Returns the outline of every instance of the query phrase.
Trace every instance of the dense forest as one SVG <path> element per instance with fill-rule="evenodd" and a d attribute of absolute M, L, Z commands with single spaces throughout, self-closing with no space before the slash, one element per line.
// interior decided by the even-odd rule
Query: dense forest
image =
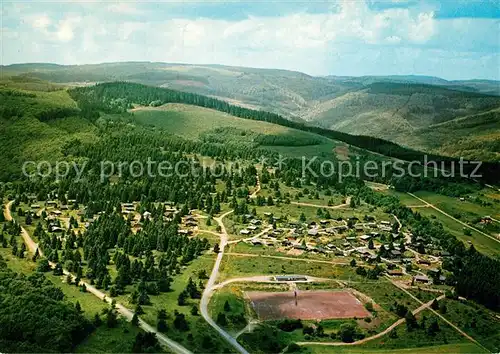
<path fill-rule="evenodd" d="M 467 297 L 496 310 L 500 309 L 500 262 L 485 256 L 458 240 L 438 222 L 402 205 L 398 198 L 376 192 L 366 186 L 362 179 L 351 177 L 343 178 L 321 176 L 319 159 L 309 165 L 313 173 L 303 177 L 301 159 L 288 158 L 287 164 L 268 173 L 265 162 L 261 173 L 254 167 L 261 157 L 275 158 L 277 153 L 264 149 L 256 149 L 240 144 L 228 145 L 215 139 L 192 141 L 144 126 L 133 126 L 121 121 L 103 121 L 99 126 L 99 138 L 94 141 L 73 140 L 61 146 L 60 150 L 67 159 L 86 166 L 84 174 L 78 181 L 75 169 L 62 178 L 24 178 L 0 185 L 0 198 L 14 200 L 12 210 L 28 224 L 34 226 L 34 233 L 47 259 L 38 260 L 43 267 L 49 260 L 57 264 L 53 272 L 61 275 L 63 267 L 74 273 L 78 279 L 86 279 L 97 287 L 108 291 L 111 297 L 126 295 L 137 308 L 151 303 L 151 297 L 170 291 L 171 283 L 188 264 L 210 250 L 208 240 L 179 233 L 183 219 L 194 208 L 206 214 L 209 220 L 228 206 L 241 218 L 255 207 L 290 203 L 290 199 L 280 194 L 279 185 L 309 189 L 317 193 L 328 191 L 351 197 L 355 206 L 362 201 L 395 215 L 413 232 L 412 244 L 419 244 L 418 251 L 424 253 L 431 251 L 449 252 L 442 268 L 452 272 L 446 283 L 455 287 L 456 294 Z M 0 307 L 0 344 L 2 348 L 23 348 L 27 351 L 51 352 L 68 352 L 87 334 L 91 327 L 63 298 L 58 290 L 46 282 L 41 274 L 24 277 L 7 270 L 0 261 L 0 303 L 9 305 Z M 174 102 L 189 103 L 222 110 L 244 118 L 271 121 L 284 118 L 268 113 L 248 110 L 206 97 L 127 83 L 115 83 L 71 90 L 83 114 L 94 120 L 102 112 L 122 112 L 133 103 L 144 104 Z M 81 210 L 81 220 L 72 219 L 59 236 L 50 231 L 51 224 L 44 214 L 38 215 L 20 210 L 21 203 L 27 205 L 34 195 L 38 201 L 58 200 L 65 205 L 72 198 L 74 210 Z M 477 189 L 477 184 L 453 180 L 402 178 L 392 181 L 398 191 L 429 189 L 456 196 Z M 147 166 L 148 159 L 182 166 L 178 171 L 167 176 L 134 175 L 130 165 L 131 161 L 138 161 Z M 136 210 L 141 216 L 141 230 L 131 232 L 131 219 L 123 217 L 122 203 L 138 202 Z M 178 299 L 178 305 L 185 305 L 188 299 L 199 299 L 204 284 L 190 280 Z M 255 186 L 258 172 L 260 182 L 275 191 L 272 197 L 249 198 L 249 186 Z M 104 176 L 100 175 L 102 161 L 125 162 L 124 169 Z M 14 223 L 5 223 L 0 242 L 6 243 L 9 235 L 19 235 L 19 227 Z M 12 242 L 13 254 L 25 258 L 26 246 Z M 26 302 L 35 302 L 48 311 L 25 312 Z M 28 336 L 36 330 L 31 323 L 42 323 L 47 332 L 42 336 Z M 165 201 L 180 212 L 171 217 L 166 217 Z M 49 341 L 55 327 L 63 337 L 59 344 Z M 200 156 L 208 156 L 219 163 L 213 166 L 204 165 Z M 270 145 L 283 143 L 280 137 L 261 138 Z M 89 225 L 81 232 L 75 231 L 73 225 L 87 221 Z M 40 115 L 39 119 L 55 119 L 59 113 Z M 22 320 L 14 324 L 13 318 L 16 313 L 23 314 Z M 186 322 L 179 317 L 178 325 L 187 331 Z M 216 351 L 209 340 L 206 351 Z M 49 320 L 44 315 L 61 312 Z M 114 265 L 117 273 L 108 271 L 109 265 Z M 295 125 L 287 120 L 283 125 Z M 302 130 L 313 129 L 301 125 Z"/>
<path fill-rule="evenodd" d="M 39 225 L 36 232 L 47 255 L 53 262 L 58 262 L 91 280 L 99 287 L 112 288 L 114 293 L 121 294 L 126 286 L 133 285 L 136 300 L 148 302 L 148 296 L 167 290 L 172 277 L 179 273 L 179 267 L 196 258 L 208 245 L 205 240 L 191 239 L 177 233 L 180 218 L 191 209 L 202 210 L 211 215 L 217 214 L 224 203 L 235 209 L 237 215 L 248 213 L 254 205 L 270 205 L 291 202 L 277 193 L 274 198 L 248 198 L 248 186 L 255 185 L 257 172 L 251 160 L 256 157 L 247 149 L 227 151 L 209 142 L 202 147 L 198 144 L 152 130 L 143 129 L 131 130 L 114 124 L 96 144 L 73 143 L 64 147 L 65 154 L 74 158 L 87 159 L 89 171 L 98 171 L 100 161 L 145 161 L 149 158 L 173 162 L 185 161 L 193 173 L 173 174 L 167 177 L 132 176 L 128 169 L 110 184 L 109 179 L 101 180 L 99 173 L 90 173 L 77 183 L 73 182 L 76 175 L 71 174 L 57 182 L 47 179 L 33 179 L 16 182 L 15 187 L 16 203 L 27 200 L 27 194 L 35 194 L 39 200 L 50 200 L 58 195 L 68 199 L 75 199 L 79 205 L 85 205 L 85 217 L 102 214 L 87 230 L 84 235 L 75 235 L 70 229 L 66 238 L 69 242 L 62 243 L 46 232 L 47 225 Z M 455 283 L 457 292 L 493 308 L 499 308 L 500 282 L 495 274 L 500 274 L 500 262 L 471 250 L 444 229 L 441 224 L 402 205 L 397 198 L 377 193 L 365 186 L 361 179 L 350 177 L 340 180 L 335 176 L 326 178 L 319 174 L 320 162 L 316 161 L 309 166 L 318 173 L 318 177 L 308 176 L 304 179 L 302 175 L 302 160 L 289 158 L 286 165 L 270 174 L 266 172 L 260 175 L 261 183 L 271 185 L 277 180 L 288 186 L 313 188 L 318 191 L 330 189 L 344 195 L 352 195 L 354 200 L 362 200 L 395 215 L 412 228 L 415 244 L 419 238 L 421 243 L 449 252 L 452 256 L 445 266 L 455 275 L 449 281 Z M 140 214 L 147 210 L 151 213 L 150 219 L 144 221 L 143 230 L 132 236 L 128 220 L 122 219 L 120 202 L 141 201 Z M 210 173 L 195 156 L 199 153 L 217 158 L 222 162 L 229 158 L 248 158 L 228 170 L 224 164 L 217 165 L 215 173 Z M 177 206 L 181 212 L 173 220 L 165 222 L 162 217 L 164 209 L 154 203 L 168 201 Z M 105 267 L 111 262 L 117 265 L 118 276 L 112 280 Z M 89 263 L 87 274 L 81 274 L 79 264 L 83 258 Z M 156 260 L 150 256 L 153 251 L 168 252 Z M 223 184 L 223 189 L 216 189 L 216 184 Z M 491 274 L 487 279 L 477 274 Z M 79 254 L 78 247 L 83 249 L 83 255 Z M 131 259 L 140 256 L 141 261 Z M 120 250 L 111 255 L 113 249 Z"/>
<path fill-rule="evenodd" d="M 117 113 L 124 112 L 135 104 L 156 106 L 168 103 L 184 103 L 218 110 L 242 118 L 264 121 L 318 134 L 334 140 L 342 141 L 351 145 L 388 156 L 408 161 L 437 161 L 440 167 L 442 162 L 445 169 L 458 163 L 457 159 L 425 154 L 418 151 L 412 150 L 382 139 L 365 136 L 358 136 L 308 125 L 288 120 L 274 113 L 259 111 L 232 105 L 224 101 L 196 94 L 126 82 L 102 83 L 91 87 L 74 88 L 69 92 L 76 102 L 84 115 L 91 119 L 96 119 L 99 111 L 110 113 Z M 483 163 L 479 171 L 485 181 L 496 182 L 500 173 L 500 163 Z M 475 169 L 475 165 L 464 164 L 465 173 L 472 173 Z"/>
<path fill-rule="evenodd" d="M 69 352 L 93 330 L 92 325 L 74 305 L 66 302 L 62 291 L 45 278 L 42 273 L 37 272 L 27 277 L 16 273 L 7 268 L 6 262 L 0 256 L 0 347 L 3 352 Z"/>

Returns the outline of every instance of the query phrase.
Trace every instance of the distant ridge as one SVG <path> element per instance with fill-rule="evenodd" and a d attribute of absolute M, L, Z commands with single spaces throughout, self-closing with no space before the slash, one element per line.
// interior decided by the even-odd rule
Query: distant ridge
<path fill-rule="evenodd" d="M 492 122 L 481 121 L 483 125 L 467 130 L 463 124 L 458 133 L 464 139 L 468 134 L 471 139 L 459 140 L 452 130 L 440 135 L 432 134 L 432 142 L 425 132 L 432 125 L 463 117 L 483 114 L 500 107 L 500 81 L 488 80 L 446 80 L 435 76 L 401 75 L 352 77 L 348 76 L 332 76 L 316 77 L 295 71 L 239 67 L 215 64 L 205 65 L 152 62 L 115 62 L 102 64 L 66 65 L 43 63 L 14 64 L 1 67 L 1 80 L 23 80 L 30 77 L 69 86 L 80 86 L 106 82 L 125 81 L 203 95 L 225 101 L 232 105 L 271 112 L 290 120 L 355 135 L 370 136 L 383 139 L 414 150 L 456 157 L 466 153 L 467 158 L 500 161 L 500 151 L 488 141 L 496 138 L 490 133 L 500 129 L 495 118 Z M 464 144 L 468 146 L 465 152 L 460 146 Z"/>

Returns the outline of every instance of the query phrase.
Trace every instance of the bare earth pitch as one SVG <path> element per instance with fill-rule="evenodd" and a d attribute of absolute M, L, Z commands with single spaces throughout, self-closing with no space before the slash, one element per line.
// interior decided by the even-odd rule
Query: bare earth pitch
<path fill-rule="evenodd" d="M 250 300 L 253 308 L 261 320 L 273 320 L 286 318 L 308 320 L 332 319 L 341 318 L 352 318 L 356 317 L 360 318 L 370 316 L 370 313 L 366 310 L 361 302 L 351 293 L 347 291 L 301 291 L 297 293 L 297 300 L 293 291 L 289 292 L 247 292 L 246 294 Z"/>

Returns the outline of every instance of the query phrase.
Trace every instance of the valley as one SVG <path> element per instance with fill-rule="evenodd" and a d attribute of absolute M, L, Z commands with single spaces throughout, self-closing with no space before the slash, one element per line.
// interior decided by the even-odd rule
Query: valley
<path fill-rule="evenodd" d="M 38 64 L 5 66 L 1 73 L 10 85 L 21 87 L 28 77 L 32 86 L 42 86 L 46 80 L 58 85 L 70 85 L 83 86 L 97 82 L 128 81 L 204 95 L 225 101 L 234 105 L 257 110 L 264 110 L 279 114 L 291 120 L 355 135 L 366 135 L 391 141 L 408 148 L 451 157 L 462 157 L 485 161 L 499 161 L 498 141 L 500 96 L 500 86 L 498 82 L 485 80 L 463 80 L 449 81 L 435 77 L 415 76 L 316 77 L 293 71 L 249 68 L 214 65 L 195 65 L 137 62 L 74 66 L 63 66 Z M 449 139 L 450 128 L 454 133 L 454 139 Z"/>
<path fill-rule="evenodd" d="M 67 90 L 29 80 L 23 85 L 9 85 L 1 89 L 2 115 L 1 147 L 9 153 L 2 159 L 0 193 L 3 207 L 0 255 L 5 279 L 24 273 L 29 279 L 40 277 L 61 290 L 60 303 L 66 309 L 76 309 L 89 325 L 70 349 L 76 352 L 304 352 L 429 352 L 445 350 L 495 353 L 500 347 L 498 328 L 500 247 L 499 202 L 495 187 L 488 188 L 470 180 L 435 178 L 399 178 L 393 173 L 375 178 L 321 174 L 322 162 L 393 162 L 395 157 L 382 155 L 380 145 L 351 144 L 357 137 L 307 129 L 266 112 L 247 110 L 202 96 L 136 84 L 116 83 Z M 169 162 L 175 173 L 160 175 L 137 174 L 133 164 L 144 167 L 149 159 Z M 77 181 L 75 170 L 62 175 L 48 173 L 58 160 L 71 161 L 85 172 Z M 102 161 L 125 162 L 126 169 L 110 174 L 102 174 Z M 21 174 L 25 159 L 46 163 L 30 177 Z M 25 341 L 34 348 L 46 346 L 35 337 Z M 303 161 L 311 161 L 309 174 L 304 173 Z M 327 311 L 321 307 L 322 300 L 330 304 Z"/>

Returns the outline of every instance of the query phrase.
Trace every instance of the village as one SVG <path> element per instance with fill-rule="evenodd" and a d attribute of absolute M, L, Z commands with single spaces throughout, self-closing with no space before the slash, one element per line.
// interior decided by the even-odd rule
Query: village
<path fill-rule="evenodd" d="M 159 294 L 158 299 L 176 304 L 189 277 L 198 277 L 201 297 L 192 298 L 206 321 L 217 320 L 213 327 L 220 333 L 231 327 L 218 319 L 224 311 L 221 302 L 232 289 L 237 289 L 231 300 L 252 307 L 244 313 L 250 324 L 299 316 L 313 327 L 332 318 L 346 322 L 354 320 L 359 332 L 374 338 L 392 323 L 401 323 L 394 315 L 401 306 L 416 312 L 428 310 L 435 299 L 442 299 L 451 294 L 455 280 L 445 264 L 453 257 L 424 233 L 412 233 L 410 225 L 406 225 L 394 214 L 365 202 L 351 204 L 352 196 L 342 195 L 326 196 L 339 204 L 327 202 L 324 197 L 284 198 L 260 205 L 249 198 L 241 198 L 240 204 L 247 204 L 246 208 L 235 208 L 227 203 L 222 204 L 219 212 L 212 215 L 205 210 L 189 209 L 185 204 L 166 202 L 123 202 L 108 208 L 95 208 L 91 203 L 84 205 L 66 196 L 59 198 L 56 194 L 44 201 L 31 194 L 18 202 L 11 208 L 22 225 L 39 243 L 37 230 L 41 226 L 46 233 L 40 247 L 47 247 L 47 240 L 61 251 L 63 261 L 68 244 L 74 245 L 75 254 L 83 252 L 86 237 L 103 225 L 100 219 L 109 220 L 110 216 L 130 230 L 126 237 L 143 239 L 158 225 L 170 225 L 179 238 L 188 241 L 203 240 L 202 260 L 195 260 L 191 265 L 181 262 L 173 271 L 183 285 L 176 285 L 176 293 Z M 118 244 L 107 249 L 109 258 L 108 269 L 115 278 L 118 271 L 115 261 L 125 248 Z M 154 251 L 148 255 L 137 253 L 130 255 L 142 262 L 162 262 L 163 253 Z M 128 286 L 125 295 L 117 298 L 127 307 L 132 308 L 131 298 L 134 293 L 133 286 Z M 160 305 L 146 306 L 148 322 L 154 323 L 154 314 Z M 84 277 L 90 269 L 88 262 L 82 262 Z M 456 296 L 457 304 L 467 304 L 467 298 Z M 116 292 L 105 288 L 106 295 L 116 299 Z M 303 307 L 293 306 L 293 296 L 299 297 L 299 302 Z M 314 343 L 317 339 L 303 335 L 307 343 Z M 287 303 L 286 314 L 278 311 Z M 213 263 L 213 259 L 221 259 L 221 266 Z M 52 262 L 56 262 L 50 252 L 47 258 Z M 211 278 L 220 279 L 218 283 L 211 283 Z M 328 305 L 323 309 L 319 310 L 320 303 Z M 320 310 L 325 317 L 316 317 Z M 336 331 L 326 327 L 330 334 Z"/>
<path fill-rule="evenodd" d="M 394 216 L 392 221 L 386 220 L 377 221 L 374 216 L 367 216 L 365 220 L 360 220 L 356 217 L 345 219 L 309 221 L 304 223 L 298 222 L 282 222 L 281 218 L 267 212 L 260 218 L 250 214 L 244 215 L 247 222 L 246 227 L 240 231 L 240 235 L 245 237 L 241 241 L 249 245 L 257 247 L 266 247 L 292 256 L 313 255 L 351 259 L 374 265 L 380 263 L 387 264 L 386 274 L 395 277 L 406 275 L 413 275 L 412 282 L 426 284 L 430 283 L 439 284 L 444 284 L 447 278 L 440 269 L 443 258 L 448 257 L 448 252 L 433 248 L 432 244 L 423 245 L 423 238 L 414 238 L 410 232 L 402 231 L 402 226 Z"/>
<path fill-rule="evenodd" d="M 446 283 L 446 275 L 441 268 L 442 262 L 449 254 L 430 244 L 425 244 L 422 238 L 413 236 L 400 222 L 395 216 L 387 214 L 387 218 L 382 221 L 370 215 L 359 218 L 355 216 L 324 219 L 316 218 L 309 220 L 289 220 L 268 211 L 260 215 L 246 214 L 241 217 L 243 221 L 235 233 L 232 243 L 242 242 L 251 247 L 262 248 L 293 257 L 305 257 L 334 258 L 372 266 L 385 264 L 383 271 L 389 276 L 397 278 L 403 277 L 412 284 L 434 284 L 438 285 Z M 62 238 L 66 230 L 80 234 L 98 218 L 100 213 L 90 216 L 74 200 L 68 199 L 64 203 L 54 200 L 30 204 L 27 212 L 35 219 L 45 218 L 48 231 Z M 137 201 L 133 203 L 121 203 L 122 216 L 129 221 L 132 232 L 136 233 L 140 231 L 144 222 L 151 217 L 151 212 L 143 208 Z M 180 219 L 178 233 L 190 237 L 206 232 L 205 219 L 197 210 L 192 210 Z M 160 204 L 163 208 L 163 218 L 165 222 L 173 220 L 181 210 L 169 202 Z M 30 200 L 36 199 L 33 195 Z"/>

